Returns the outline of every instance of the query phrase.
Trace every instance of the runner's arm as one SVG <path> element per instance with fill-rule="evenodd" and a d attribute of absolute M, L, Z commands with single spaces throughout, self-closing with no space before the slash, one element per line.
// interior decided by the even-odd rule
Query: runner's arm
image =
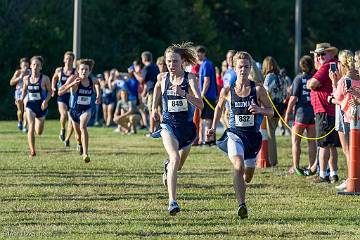
<path fill-rule="evenodd" d="M 184 93 L 185 91 L 184 97 L 192 104 L 199 109 L 202 110 L 204 106 L 203 100 L 202 100 L 200 95 L 200 91 L 197 84 L 196 77 L 195 75 L 189 73 L 189 81 L 190 89 L 192 94 L 186 94 L 185 90 Z"/>
<path fill-rule="evenodd" d="M 20 75 L 22 75 L 20 70 L 16 70 L 13 76 L 10 81 L 10 86 L 13 86 L 17 84 L 21 78 L 22 76 Z"/>
<path fill-rule="evenodd" d="M 64 85 L 61 86 L 58 90 L 58 95 L 60 96 L 67 92 L 67 91 L 75 85 L 80 83 L 80 78 L 79 78 L 75 75 L 73 75 L 69 77 Z"/>
<path fill-rule="evenodd" d="M 223 88 L 220 93 L 219 99 L 217 105 L 216 105 L 211 129 L 210 129 L 207 131 L 211 130 L 215 133 L 216 132 L 216 128 L 217 124 L 219 121 L 223 112 L 223 109 L 226 102 L 229 96 L 230 89 L 228 88 Z"/>

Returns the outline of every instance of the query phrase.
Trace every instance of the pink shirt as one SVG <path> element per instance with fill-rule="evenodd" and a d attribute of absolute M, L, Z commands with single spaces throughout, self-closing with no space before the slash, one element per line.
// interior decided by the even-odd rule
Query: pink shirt
<path fill-rule="evenodd" d="M 341 102 L 340 106 L 342 111 L 344 111 L 344 121 L 348 123 L 351 121 L 351 117 L 350 106 L 349 101 L 353 98 L 351 94 L 347 93 L 346 90 L 345 83 L 346 79 L 350 79 L 351 80 L 349 77 L 343 77 L 338 81 L 336 89 L 334 89 L 334 96 L 337 100 Z M 352 80 L 352 86 L 354 88 L 360 87 L 360 81 L 356 80 Z"/>
<path fill-rule="evenodd" d="M 313 77 L 321 83 L 321 86 L 316 89 L 312 89 L 310 94 L 311 96 L 311 103 L 313 107 L 315 115 L 317 113 L 322 113 L 324 112 L 331 116 L 335 116 L 335 106 L 332 104 L 328 103 L 327 99 L 332 93 L 333 91 L 331 78 L 330 80 L 329 75 L 330 62 L 334 62 L 334 60 L 330 60 L 322 65 L 318 71 L 317 71 Z"/>

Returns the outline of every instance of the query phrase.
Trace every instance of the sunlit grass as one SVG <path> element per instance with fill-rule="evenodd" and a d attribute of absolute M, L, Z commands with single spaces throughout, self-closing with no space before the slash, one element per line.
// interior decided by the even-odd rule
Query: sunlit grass
<path fill-rule="evenodd" d="M 240 220 L 236 215 L 237 206 L 232 185 L 232 172 L 230 163 L 217 147 L 194 147 L 179 177 L 178 199 L 182 212 L 175 217 L 170 217 L 167 212 L 167 192 L 161 182 L 163 160 L 166 156 L 160 140 L 146 138 L 143 132 L 130 136 L 124 136 L 114 132 L 108 128 L 90 128 L 90 150 L 91 163 L 85 164 L 75 150 L 75 144 L 72 140 L 70 150 L 66 150 L 58 139 L 58 121 L 47 121 L 44 135 L 36 138 L 37 158 L 29 158 L 26 135 L 16 130 L 16 122 L 0 122 L 0 239 L 37 238 L 59 239 L 160 238 L 166 239 L 173 238 L 185 239 L 190 238 L 258 239 L 279 238 L 308 239 L 360 239 L 360 197 L 342 196 L 337 195 L 333 184 L 315 185 L 308 179 L 287 174 L 291 159 L 291 143 L 289 137 L 278 137 L 279 165 L 275 168 L 257 169 L 254 178 L 247 191 L 247 203 L 249 210 L 249 220 Z M 340 152 L 340 176 L 344 177 L 344 158 Z M 306 148 L 303 152 L 302 163 L 306 165 Z"/>

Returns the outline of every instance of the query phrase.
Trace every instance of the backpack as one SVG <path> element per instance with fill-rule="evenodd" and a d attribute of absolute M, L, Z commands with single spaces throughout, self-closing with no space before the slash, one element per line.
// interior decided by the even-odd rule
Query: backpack
<path fill-rule="evenodd" d="M 288 84 L 287 80 L 279 75 L 275 75 L 275 79 L 274 80 L 268 87 L 268 91 L 271 99 L 280 115 L 282 116 L 284 113 L 286 109 L 286 104 L 284 103 L 286 99 L 288 96 L 287 90 L 288 86 Z M 273 116 L 278 117 L 277 113 L 275 111 Z"/>

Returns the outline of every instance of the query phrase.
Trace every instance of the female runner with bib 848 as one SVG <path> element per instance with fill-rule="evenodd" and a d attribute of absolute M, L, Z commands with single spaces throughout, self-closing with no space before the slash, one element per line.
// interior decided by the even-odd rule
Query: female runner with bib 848
<path fill-rule="evenodd" d="M 184 64 L 196 64 L 196 54 L 192 48 L 191 43 L 184 43 L 179 45 L 173 45 L 167 48 L 165 52 L 165 61 L 169 72 L 160 73 L 157 78 L 158 79 L 154 91 L 153 107 L 152 111 L 154 120 L 157 121 L 159 117 L 157 110 L 160 96 L 162 96 L 163 114 L 163 119 L 160 129 L 152 134 L 153 137 L 162 137 L 164 147 L 169 157 L 164 163 L 163 184 L 168 187 L 169 203 L 168 211 L 172 216 L 181 211 L 176 199 L 177 172 L 181 169 L 190 151 L 191 146 L 196 136 L 196 128 L 193 122 L 194 108 L 203 109 L 203 102 L 201 98 L 199 89 L 195 79 L 195 75 L 184 71 Z"/>

